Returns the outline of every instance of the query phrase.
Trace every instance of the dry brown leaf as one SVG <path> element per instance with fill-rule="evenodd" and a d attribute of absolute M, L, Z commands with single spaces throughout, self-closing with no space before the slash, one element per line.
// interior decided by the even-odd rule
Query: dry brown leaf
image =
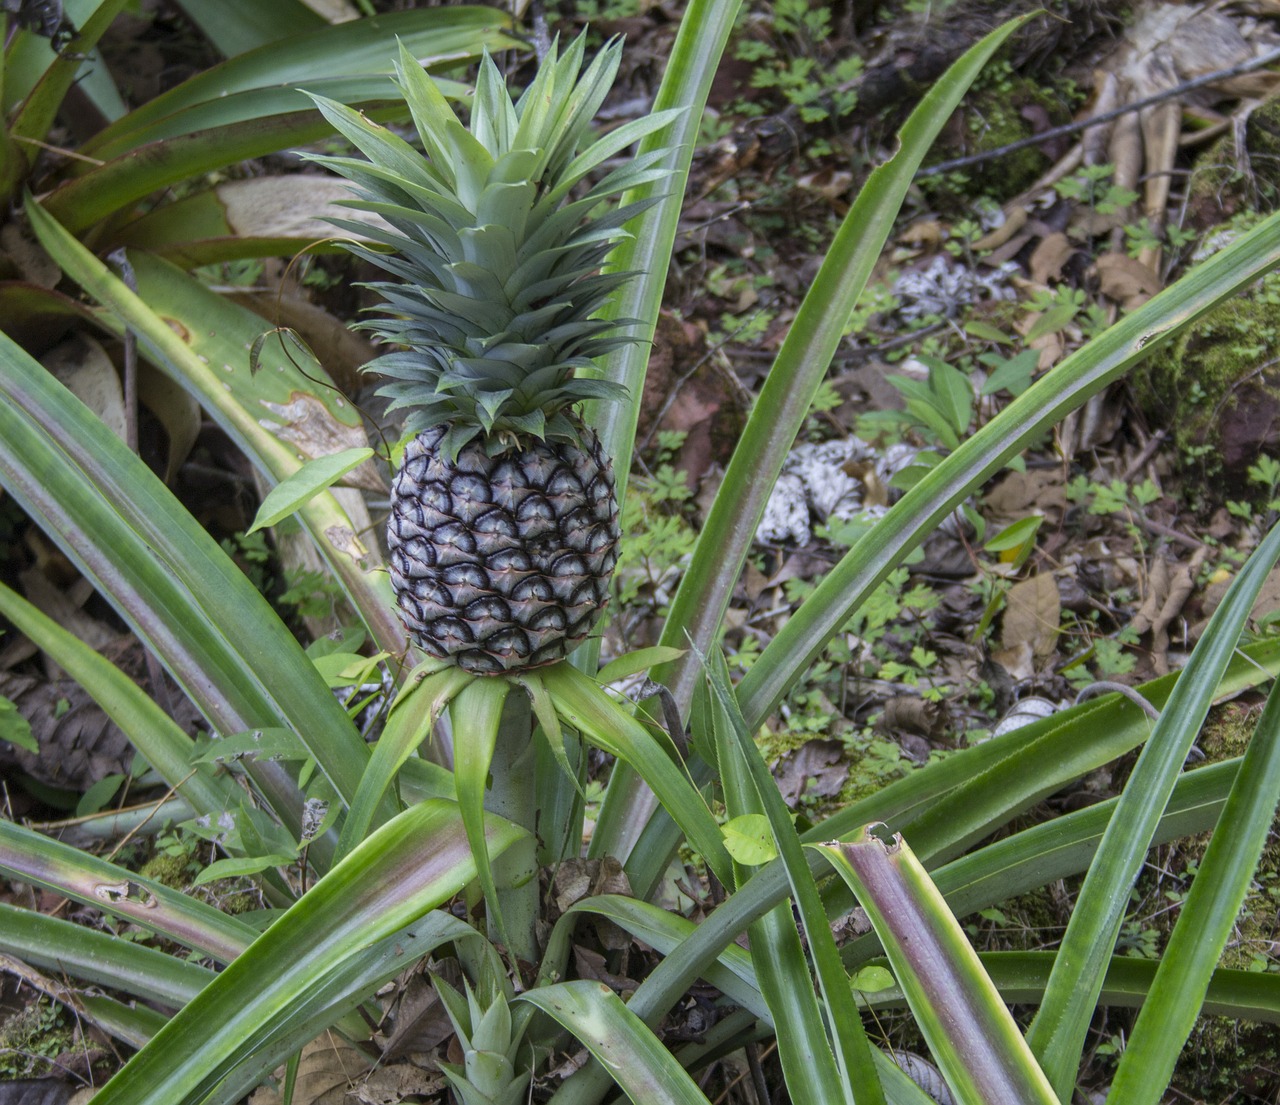
<path fill-rule="evenodd" d="M 946 232 L 938 219 L 922 219 L 912 223 L 898 236 L 897 240 L 900 244 L 912 246 L 926 247 L 937 246 L 947 237 Z"/>
<path fill-rule="evenodd" d="M 947 726 L 946 710 L 939 702 L 930 702 L 916 696 L 901 695 L 886 699 L 881 724 L 889 732 L 905 732 L 936 740 L 945 733 Z"/>
<path fill-rule="evenodd" d="M 1067 507 L 1064 489 L 1064 473 L 1060 467 L 1010 472 L 983 497 L 983 512 L 993 533 L 1031 514 L 1040 514 L 1052 521 L 1058 521 Z"/>
<path fill-rule="evenodd" d="M 840 792 L 848 777 L 849 765 L 842 762 L 843 744 L 833 740 L 813 740 L 782 757 L 774 767 L 774 774 L 783 797 L 791 805 L 796 804 L 804 794 L 820 797 L 830 797 Z"/>
<path fill-rule="evenodd" d="M 1099 291 L 1105 296 L 1127 306 L 1136 298 L 1144 299 L 1160 291 L 1162 286 L 1159 277 L 1148 267 L 1141 262 L 1122 253 L 1106 252 L 1098 258 L 1095 265 L 1099 280 Z"/>
<path fill-rule="evenodd" d="M 1055 232 L 1044 238 L 1033 252 L 1029 262 L 1031 278 L 1035 283 L 1045 286 L 1061 277 L 1063 268 L 1075 252 L 1075 248 L 1063 232 Z"/>
<path fill-rule="evenodd" d="M 304 1047 L 298 1068 L 293 1097 L 293 1105 L 350 1105 L 349 1093 L 362 1080 L 371 1065 L 365 1055 L 345 1040 L 330 1031 Z M 282 1105 L 281 1095 L 272 1087 L 262 1086 L 250 1097 L 250 1105 Z"/>
<path fill-rule="evenodd" d="M 311 240 L 323 240 L 350 234 L 326 222 L 325 217 L 338 217 L 351 221 L 386 228 L 385 220 L 375 214 L 335 206 L 337 201 L 352 198 L 351 187 L 332 176 L 291 175 L 275 177 L 261 177 L 225 182 L 215 188 L 216 197 L 222 204 L 227 223 L 237 237 L 284 238 Z"/>
<path fill-rule="evenodd" d="M 1008 212 L 1002 224 L 974 242 L 973 246 L 974 252 L 984 252 L 995 249 L 1006 244 L 1026 225 L 1029 217 L 1025 208 L 1017 207 Z"/>
<path fill-rule="evenodd" d="M 1021 682 L 1032 678 L 1035 674 L 1034 658 L 1031 644 L 1027 641 L 1021 641 L 1011 648 L 1005 648 L 992 653 L 991 659 L 1005 671 L 1013 682 Z"/>
<path fill-rule="evenodd" d="M 95 339 L 83 334 L 75 334 L 42 357 L 41 362 L 57 379 L 92 411 L 122 440 L 125 436 L 125 412 L 122 386 L 115 366 L 102 347 Z"/>
<path fill-rule="evenodd" d="M 1002 648 L 1007 651 L 1023 643 L 1029 644 L 1034 658 L 1041 661 L 1052 655 L 1056 649 L 1060 616 L 1060 600 L 1057 587 L 1052 574 L 1040 573 L 1013 585 L 1007 596 L 1002 629 Z"/>
<path fill-rule="evenodd" d="M 440 1072 L 430 1072 L 409 1062 L 397 1062 L 378 1066 L 356 1087 L 354 1093 L 348 1100 L 358 1102 L 362 1105 L 399 1105 L 410 1097 L 416 1100 L 440 1094 L 446 1084 L 446 1078 Z"/>

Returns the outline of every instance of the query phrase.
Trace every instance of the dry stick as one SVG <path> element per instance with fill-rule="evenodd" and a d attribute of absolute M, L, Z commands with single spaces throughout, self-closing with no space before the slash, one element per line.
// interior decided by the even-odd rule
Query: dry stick
<path fill-rule="evenodd" d="M 125 443 L 129 450 L 137 456 L 138 450 L 137 337 L 132 327 L 126 323 L 123 336 L 124 367 L 123 398 L 125 421 Z M 153 689 L 153 695 L 171 716 L 173 709 L 159 660 L 150 649 L 144 649 L 145 661 L 149 680 Z M 133 295 L 139 294 L 136 274 L 129 261 L 124 247 L 120 247 L 108 255 L 108 260 L 119 268 L 123 283 Z"/>
<path fill-rule="evenodd" d="M 1159 712 L 1154 705 L 1133 688 L 1117 682 L 1109 681 L 1099 681 L 1083 688 L 1076 697 L 1075 704 L 1079 704 L 1088 698 L 1107 693 L 1117 693 L 1130 700 L 1152 719 L 1158 721 L 1160 716 Z"/>
<path fill-rule="evenodd" d="M 1207 85 L 1254 71 L 1280 60 L 1280 47 L 1248 61 L 1201 76 L 1145 98 L 1086 119 L 1059 126 L 995 149 L 940 163 L 921 170 L 917 174 L 917 178 L 927 177 L 986 162 L 1023 149 L 1099 126 L 1129 113 L 1143 110 Z"/>
<path fill-rule="evenodd" d="M 152 820 L 167 801 L 177 794 L 180 787 L 197 773 L 198 768 L 193 768 L 185 777 L 172 787 L 154 804 L 151 812 L 148 816 L 125 835 L 106 858 L 108 862 L 112 861 L 115 857 L 130 841 L 144 827 Z"/>

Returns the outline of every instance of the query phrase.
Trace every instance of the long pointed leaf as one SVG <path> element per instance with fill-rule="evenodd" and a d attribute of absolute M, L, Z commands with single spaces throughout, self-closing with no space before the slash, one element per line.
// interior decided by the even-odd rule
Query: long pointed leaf
<path fill-rule="evenodd" d="M 477 859 L 479 880 L 494 927 L 492 931 L 509 947 L 506 931 L 492 869 L 482 848 L 486 818 L 485 796 L 506 700 L 513 687 L 505 679 L 474 679 L 466 685 L 453 701 L 450 715 L 454 737 L 455 775 L 459 807 L 467 835 Z"/>
<path fill-rule="evenodd" d="M 177 1008 L 188 1002 L 216 977 L 213 971 L 149 947 L 58 918 L 0 903 L 0 949 L 34 965 Z"/>
<path fill-rule="evenodd" d="M 0 333 L 0 480 L 144 639 L 218 731 L 230 733 L 285 724 L 298 735 L 344 798 L 353 795 L 369 751 L 297 642 L 260 593 L 136 456 L 48 373 Z M 293 831 L 301 831 L 301 795 L 281 764 L 255 762 L 245 766 Z M 331 853 L 320 838 L 312 844 L 318 861 Z"/>
<path fill-rule="evenodd" d="M 956 919 L 901 837 L 885 842 L 869 826 L 860 839 L 849 843 L 819 846 L 855 892 L 879 936 L 915 1018 L 960 1105 L 1058 1105 L 1058 1099 Z"/>
<path fill-rule="evenodd" d="M 260 1048 L 270 1045 L 295 1006 L 311 988 L 345 969 L 360 966 L 370 946 L 389 939 L 446 901 L 476 876 L 476 868 L 456 804 L 435 800 L 407 810 L 376 832 L 314 887 L 190 1003 L 99 1092 L 94 1105 L 193 1105 L 207 1096 L 226 1076 L 249 1058 L 246 1042 Z M 486 850 L 496 856 L 522 836 L 523 831 L 493 816 L 486 822 Z"/>
<path fill-rule="evenodd" d="M 1045 999 L 1027 1036 L 1057 1092 L 1065 1096 L 1073 1084 L 1086 1033 L 1102 984 L 1105 966 L 1118 937 L 1131 888 L 1139 873 L 1157 823 L 1211 703 L 1215 689 L 1232 656 L 1261 584 L 1280 554 L 1280 529 L 1277 525 L 1253 553 L 1227 593 L 1197 645 L 1134 768 L 1078 896 Z"/>
<path fill-rule="evenodd" d="M 383 797 L 395 776 L 417 748 L 429 738 L 434 725 L 447 705 L 473 678 L 459 668 L 452 667 L 428 674 L 420 680 L 414 675 L 393 705 L 384 729 L 360 782 L 343 827 L 338 849 L 338 858 L 344 857 L 363 839 L 375 821 L 380 806 L 385 807 Z M 455 792 L 450 779 L 450 797 Z"/>
<path fill-rule="evenodd" d="M 1273 823 L 1280 796 L 1280 691 L 1274 685 L 1224 808 L 1164 952 L 1159 969 L 1117 1069 L 1108 1098 L 1115 1105 L 1157 1105 L 1205 998 L 1214 970 L 1236 922 Z"/>
<path fill-rule="evenodd" d="M 927 92 L 899 131 L 897 153 L 870 175 L 841 225 L 819 271 L 804 298 L 765 382 L 700 534 L 688 571 L 682 576 L 660 643 L 682 648 L 688 640 L 705 653 L 712 646 L 771 491 L 845 331 L 851 313 L 881 254 L 916 172 L 938 134 L 988 60 L 1029 17 L 1025 16 L 1005 23 L 968 50 Z M 687 704 L 696 668 L 692 654 L 654 676 L 669 685 L 678 702 Z"/>
<path fill-rule="evenodd" d="M 209 411 L 260 471 L 277 483 L 296 473 L 304 460 L 339 446 L 362 446 L 368 444 L 358 414 L 333 387 L 317 389 L 313 378 L 323 378 L 323 370 L 313 359 L 269 343 L 264 347 L 259 372 L 252 371 L 249 352 L 267 326 L 260 317 L 218 296 L 168 263 L 139 254 L 132 259 L 140 294 L 135 294 L 88 250 L 36 204 L 29 203 L 28 214 L 44 246 L 74 280 L 136 333 L 149 356 Z M 392 653 L 403 650 L 403 631 L 394 614 L 389 582 L 376 551 L 361 540 L 356 526 L 329 493 L 317 495 L 300 509 L 300 518 L 381 648 Z"/>
<path fill-rule="evenodd" d="M 571 1032 L 592 1054 L 636 1105 L 709 1105 L 707 1099 L 669 1051 L 618 997 L 603 984 L 590 982 L 570 982 L 541 987 L 521 995 L 518 1000 L 528 1001 L 552 1017 Z"/>
<path fill-rule="evenodd" d="M 708 710 L 712 717 L 726 809 L 731 817 L 764 812 L 790 883 L 792 900 L 808 937 L 822 999 L 822 1010 L 810 985 L 797 985 L 797 979 L 807 980 L 810 973 L 790 904 L 782 903 L 751 927 L 751 952 L 763 993 L 775 1011 L 779 1047 L 790 1093 L 813 1103 L 851 1099 L 870 1105 L 884 1102 L 883 1090 L 873 1067 L 869 1044 L 818 891 L 788 809 L 768 767 L 742 720 L 722 656 L 717 652 L 707 666 Z"/>
<path fill-rule="evenodd" d="M 5 820 L 0 820 L 0 871 L 10 877 L 38 885 L 105 912 L 116 914 L 220 961 L 229 962 L 237 956 L 259 935 L 251 926 L 153 880 L 144 877 Z"/>
<path fill-rule="evenodd" d="M 647 783 L 683 829 L 691 846 L 697 849 L 717 877 L 727 884 L 732 880 L 732 865 L 719 830 L 705 803 L 683 771 L 650 733 L 630 714 L 619 706 L 592 680 L 565 662 L 543 670 L 540 676 L 564 721 L 578 729 L 595 744 L 627 764 Z"/>

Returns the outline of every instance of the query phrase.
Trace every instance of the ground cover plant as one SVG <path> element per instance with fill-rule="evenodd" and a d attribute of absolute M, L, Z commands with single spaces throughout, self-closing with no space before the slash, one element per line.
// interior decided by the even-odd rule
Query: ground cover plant
<path fill-rule="evenodd" d="M 465 43 L 438 50 L 442 66 L 519 44 L 498 13 L 448 8 L 421 13 L 424 41 L 395 45 L 376 16 L 333 26 L 279 115 L 268 39 L 238 39 L 249 120 L 273 120 L 277 144 L 335 136 L 307 159 L 357 186 L 345 209 L 332 208 L 332 176 L 302 175 L 373 273 L 387 397 L 411 412 L 398 440 L 371 439 L 327 365 L 189 267 L 269 255 L 305 235 L 238 228 L 226 192 L 152 200 L 155 191 L 209 167 L 197 158 L 162 176 L 145 168 L 240 131 L 197 76 L 170 107 L 219 126 L 168 130 L 161 111 L 111 124 L 88 144 L 105 175 L 85 185 L 25 162 L 7 181 L 30 237 L 62 273 L 42 286 L 14 261 L 0 352 L 0 474 L 8 495 L 153 658 L 146 689 L 14 588 L 0 589 L 0 613 L 125 733 L 136 755 L 79 804 L 90 815 L 127 787 L 160 786 L 134 827 L 164 829 L 143 872 L 10 819 L 0 822 L 0 869 L 19 891 L 0 906 L 6 969 L 134 1052 L 94 1094 L 97 1102 L 321 1101 L 358 1081 L 370 1099 L 707 1101 L 728 1094 L 800 1101 L 1070 1101 L 1078 1086 L 1117 1102 L 1164 1100 L 1201 1008 L 1249 1024 L 1280 1019 L 1280 989 L 1266 953 L 1240 970 L 1222 966 L 1242 905 L 1266 870 L 1279 778 L 1274 638 L 1244 636 L 1279 555 L 1275 461 L 1258 454 L 1193 562 L 1222 592 L 1200 628 L 1177 634 L 1176 580 L 1146 584 L 1144 615 L 1120 619 L 1122 574 L 1071 606 L 1050 564 L 1075 537 L 1125 541 L 1079 569 L 1131 558 L 1162 534 L 1152 448 L 1127 478 L 1045 479 L 1028 460 L 1051 431 L 1065 454 L 1107 441 L 1071 415 L 1159 355 L 1192 356 L 1280 260 L 1280 216 L 1249 218 L 1171 281 L 1154 276 L 1172 235 L 1136 225 L 1132 265 L 1100 265 L 1126 309 L 1111 314 L 1064 280 L 1013 303 L 992 270 L 946 344 L 959 278 L 944 263 L 868 291 L 928 154 L 974 82 L 1013 80 L 994 58 L 1034 27 L 1027 15 L 974 37 L 901 122 L 894 148 L 850 196 L 788 319 L 752 317 L 763 275 L 686 249 L 680 218 L 727 181 L 690 181 L 716 73 L 729 42 L 807 127 L 851 109 L 847 88 L 806 78 L 779 45 L 824 50 L 830 21 L 795 4 L 766 51 L 734 5 L 706 0 L 682 12 L 650 111 L 609 131 L 596 125 L 629 48 L 569 33 L 519 59 L 520 85 L 490 59 L 465 72 L 475 93 L 428 76 L 426 38 L 466 11 Z M 162 480 L 184 462 L 140 457 L 136 429 L 119 433 L 30 355 L 55 319 L 61 333 L 95 331 L 175 382 L 268 488 L 249 533 L 221 545 Z M 643 408 L 649 363 L 699 339 L 660 309 L 685 265 L 705 264 L 711 297 L 736 307 L 709 338 L 771 354 L 714 494 L 691 506 L 689 441 Z M 889 314 L 920 343 L 891 384 L 902 402 L 862 410 L 866 452 L 833 451 L 818 431 L 842 400 L 824 378 L 851 331 L 884 342 Z M 997 624 L 1002 637 L 980 679 L 940 654 L 939 536 L 964 550 L 974 646 Z M 1155 847 L 1212 830 L 1157 934 L 1129 907 Z M 294 514 L 320 559 L 291 625 L 278 585 L 251 577 L 265 526 L 283 549 Z M 1093 167 L 1044 186 L 1088 216 L 1085 239 L 1124 238 L 1125 181 Z M 1067 879 L 1074 895 L 1052 947 L 1012 949 L 996 928 L 1017 902 Z M 1215 700 L 1241 694 L 1251 731 L 1214 764 L 1189 771 Z M 73 12 L 80 35 L 44 59 L 63 91 L 117 11 Z M 1023 691 L 1082 690 L 1080 701 L 1021 725 L 994 723 L 1015 683 Z M 365 34 L 379 63 L 341 96 L 316 71 Z M 806 500 L 826 485 L 825 571 L 778 568 L 814 539 Z M 385 498 L 392 516 L 389 570 L 352 487 Z M 787 616 L 755 639 L 742 606 L 786 589 Z M 926 745 L 951 710 L 985 721 L 941 756 Z M 1031 495 L 997 526 L 973 497 L 998 474 L 1007 497 Z M 1002 248 L 959 221 L 944 236 L 955 257 Z M 877 737 L 844 701 L 869 687 L 888 720 Z M 1043 228 L 1032 269 L 1060 272 L 1071 250 Z M 632 478 L 638 426 L 658 446 L 650 469 Z M 847 749 L 857 791 L 823 788 Z M 4 714 L 9 740 L 37 744 L 17 707 Z M 6 61 L 42 45 L 28 28 L 7 42 Z M 200 720 L 197 742 L 173 718 L 182 697 Z M 1105 772 L 1100 801 L 1062 801 Z M 26 106 L 6 133 L 12 145 L 33 136 Z M 103 919 L 56 917 L 37 894 Z M 327 603 L 347 628 L 316 633 Z M 1217 460 L 1187 438 L 1183 464 Z M 230 142 L 210 158 L 265 154 Z M 593 620 L 611 587 L 615 622 Z M 1061 639 L 1085 646 L 1055 666 Z"/>

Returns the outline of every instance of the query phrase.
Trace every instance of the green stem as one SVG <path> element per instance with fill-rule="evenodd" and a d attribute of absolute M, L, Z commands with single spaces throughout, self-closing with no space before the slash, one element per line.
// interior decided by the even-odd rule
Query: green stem
<path fill-rule="evenodd" d="M 535 825 L 537 809 L 536 790 L 536 747 L 532 740 L 532 723 L 529 699 L 518 690 L 506 698 L 490 771 L 491 784 L 486 793 L 485 809 L 529 830 L 530 835 L 511 848 L 493 864 L 500 908 L 512 954 L 524 962 L 535 965 L 539 959 L 536 935 L 536 923 L 539 909 Z"/>

